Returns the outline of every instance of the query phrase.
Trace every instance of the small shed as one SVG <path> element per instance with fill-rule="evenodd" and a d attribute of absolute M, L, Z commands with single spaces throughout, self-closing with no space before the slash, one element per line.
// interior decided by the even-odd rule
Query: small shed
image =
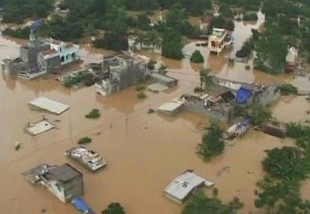
<path fill-rule="evenodd" d="M 151 74 L 150 73 L 150 77 L 153 82 L 159 83 L 169 88 L 171 88 L 177 86 L 178 80 L 169 76 L 163 75 L 156 72 L 155 72 Z"/>

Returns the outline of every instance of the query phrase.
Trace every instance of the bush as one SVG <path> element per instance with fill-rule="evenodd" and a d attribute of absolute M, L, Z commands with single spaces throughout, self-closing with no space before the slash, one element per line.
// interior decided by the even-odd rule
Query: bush
<path fill-rule="evenodd" d="M 245 68 L 246 70 L 250 70 L 251 68 L 251 66 L 250 65 L 246 65 Z"/>
<path fill-rule="evenodd" d="M 150 114 L 155 113 L 155 110 L 150 108 L 147 113 Z"/>
<path fill-rule="evenodd" d="M 298 93 L 298 91 L 297 87 L 296 87 L 291 84 L 284 84 L 280 85 L 281 94 L 283 95 L 296 94 Z"/>
<path fill-rule="evenodd" d="M 152 70 L 156 69 L 155 68 L 156 61 L 152 60 L 150 60 L 147 65 L 148 69 Z"/>
<path fill-rule="evenodd" d="M 204 92 L 204 89 L 201 87 L 195 87 L 194 89 L 194 93 L 199 93 Z"/>
<path fill-rule="evenodd" d="M 83 144 L 87 144 L 92 142 L 92 139 L 88 137 L 84 137 L 80 139 L 79 138 L 78 144 L 83 145 Z"/>
<path fill-rule="evenodd" d="M 100 113 L 99 109 L 94 109 L 86 115 L 85 116 L 86 118 L 91 119 L 95 119 L 100 117 Z"/>
<path fill-rule="evenodd" d="M 145 86 L 141 85 L 142 86 L 136 86 L 135 89 L 137 91 L 141 91 L 145 90 Z"/>
<path fill-rule="evenodd" d="M 195 50 L 190 58 L 190 61 L 193 63 L 203 63 L 204 61 L 204 59 L 200 51 L 199 50 Z"/>
<path fill-rule="evenodd" d="M 241 48 L 241 49 L 236 52 L 236 57 L 241 58 L 247 58 L 249 57 L 251 53 L 254 48 L 254 41 L 253 39 L 249 39 L 244 42 L 242 47 Z"/>
<path fill-rule="evenodd" d="M 30 30 L 30 28 L 29 27 L 25 27 L 23 28 L 19 28 L 15 30 L 10 28 L 6 28 L 2 33 L 3 35 L 12 37 L 16 38 L 25 39 L 29 38 Z"/>
<path fill-rule="evenodd" d="M 251 119 L 251 123 L 254 125 L 261 125 L 267 122 L 271 119 L 271 112 L 266 109 L 266 108 L 261 105 L 254 105 L 251 110 L 250 115 L 249 115 Z"/>
<path fill-rule="evenodd" d="M 249 13 L 245 13 L 243 16 L 243 21 L 257 21 L 258 19 L 257 13 L 251 12 L 247 12 Z"/>
<path fill-rule="evenodd" d="M 107 208 L 107 209 L 104 210 L 100 213 L 105 214 L 125 214 L 125 210 L 124 209 L 121 205 L 120 203 L 114 202 L 110 204 L 109 204 Z"/>
<path fill-rule="evenodd" d="M 146 98 L 146 94 L 142 91 L 138 93 L 137 97 L 140 99 L 145 99 Z"/>
<path fill-rule="evenodd" d="M 207 133 L 203 136 L 201 144 L 198 144 L 197 149 L 197 154 L 203 158 L 205 160 L 211 160 L 212 158 L 217 156 L 223 153 L 225 145 L 225 144 L 222 138 L 223 132 L 220 128 L 218 124 L 214 123 L 211 123 L 210 127 L 207 128 Z"/>
<path fill-rule="evenodd" d="M 273 149 L 269 152 L 267 158 L 262 162 L 264 170 L 268 172 L 272 177 L 279 179 L 290 180 L 290 181 L 294 180 L 298 180 L 305 179 L 307 174 L 307 170 L 305 163 L 305 161 L 301 152 L 298 148 L 293 147 L 289 147 L 285 146 L 287 147 Z"/>

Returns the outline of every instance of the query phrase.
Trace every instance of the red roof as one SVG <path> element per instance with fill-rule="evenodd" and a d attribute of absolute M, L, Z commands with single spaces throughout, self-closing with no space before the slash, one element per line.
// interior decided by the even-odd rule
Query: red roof
<path fill-rule="evenodd" d="M 69 42 L 67 43 L 66 44 L 66 49 L 68 49 L 74 46 L 73 43 Z"/>
<path fill-rule="evenodd" d="M 42 52 L 43 56 L 52 55 L 59 53 L 55 50 L 53 49 L 49 49 L 47 50 L 46 50 Z"/>
<path fill-rule="evenodd" d="M 57 45 L 61 44 L 61 41 L 57 40 L 53 40 L 51 43 L 55 45 Z"/>

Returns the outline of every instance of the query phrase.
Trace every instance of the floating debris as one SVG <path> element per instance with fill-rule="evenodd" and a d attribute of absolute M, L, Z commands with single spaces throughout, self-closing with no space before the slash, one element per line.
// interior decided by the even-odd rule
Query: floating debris
<path fill-rule="evenodd" d="M 16 142 L 14 145 L 16 151 L 18 151 L 19 150 L 21 146 L 20 142 Z"/>

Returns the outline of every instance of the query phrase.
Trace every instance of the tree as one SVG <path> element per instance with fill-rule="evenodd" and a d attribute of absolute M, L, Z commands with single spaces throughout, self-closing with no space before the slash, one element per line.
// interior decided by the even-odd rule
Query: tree
<path fill-rule="evenodd" d="M 278 35 L 272 34 L 273 35 L 262 36 L 258 42 L 256 42 L 256 48 L 257 55 L 255 61 L 255 66 L 259 69 L 266 72 L 273 74 L 283 73 L 285 67 L 286 61 L 286 56 L 288 51 L 287 48 L 287 44 L 283 41 L 282 37 Z"/>
<path fill-rule="evenodd" d="M 261 125 L 265 123 L 271 119 L 271 112 L 266 109 L 265 107 L 259 104 L 254 104 L 250 112 L 251 123 L 254 125 Z"/>
<path fill-rule="evenodd" d="M 219 199 L 215 197 L 211 198 L 207 197 L 203 192 L 197 192 L 199 193 L 195 193 L 189 201 L 183 208 L 182 210 L 182 214 L 203 214 L 207 213 L 222 214 L 236 214 L 238 209 L 240 209 L 243 205 L 239 200 L 238 198 L 234 198 L 228 205 L 223 204 L 223 202 Z"/>
<path fill-rule="evenodd" d="M 107 209 L 104 210 L 100 213 L 105 214 L 125 214 L 125 210 L 124 209 L 121 205 L 120 203 L 114 202 L 110 204 L 109 204 L 107 208 Z"/>
<path fill-rule="evenodd" d="M 207 88 L 213 84 L 213 75 L 209 74 L 211 73 L 211 70 L 209 69 L 201 68 L 199 72 L 200 78 L 200 88 L 203 88 L 203 84 L 204 86 L 205 91 Z"/>
<path fill-rule="evenodd" d="M 174 59 L 179 60 L 183 58 L 182 50 L 183 46 L 181 42 L 181 37 L 180 35 L 175 29 L 171 28 L 167 28 L 164 33 L 163 38 L 162 50 L 162 54 L 164 57 Z"/>
<path fill-rule="evenodd" d="M 197 154 L 203 158 L 205 160 L 211 160 L 212 158 L 217 156 L 223 153 L 225 146 L 225 144 L 222 138 L 223 131 L 220 129 L 219 125 L 213 122 L 212 122 L 210 126 L 207 129 L 207 133 L 203 136 L 202 141 L 202 143 L 198 144 L 197 149 Z"/>
<path fill-rule="evenodd" d="M 190 0 L 192 1 L 184 0 L 180 0 L 181 5 L 185 8 L 190 15 L 195 16 L 199 16 L 203 15 L 206 10 L 211 9 L 212 9 L 212 4 L 210 0 Z"/>
<path fill-rule="evenodd" d="M 194 63 L 203 63 L 204 61 L 204 59 L 200 51 L 199 50 L 195 50 L 190 58 L 190 61 Z"/>
<path fill-rule="evenodd" d="M 298 180 L 305 179 L 306 177 L 307 171 L 305 163 L 304 158 L 301 152 L 298 148 L 290 147 L 285 147 L 281 148 L 277 148 L 273 149 L 269 152 L 267 157 L 262 163 L 264 170 L 268 172 L 271 176 L 278 179 L 291 180 Z"/>

